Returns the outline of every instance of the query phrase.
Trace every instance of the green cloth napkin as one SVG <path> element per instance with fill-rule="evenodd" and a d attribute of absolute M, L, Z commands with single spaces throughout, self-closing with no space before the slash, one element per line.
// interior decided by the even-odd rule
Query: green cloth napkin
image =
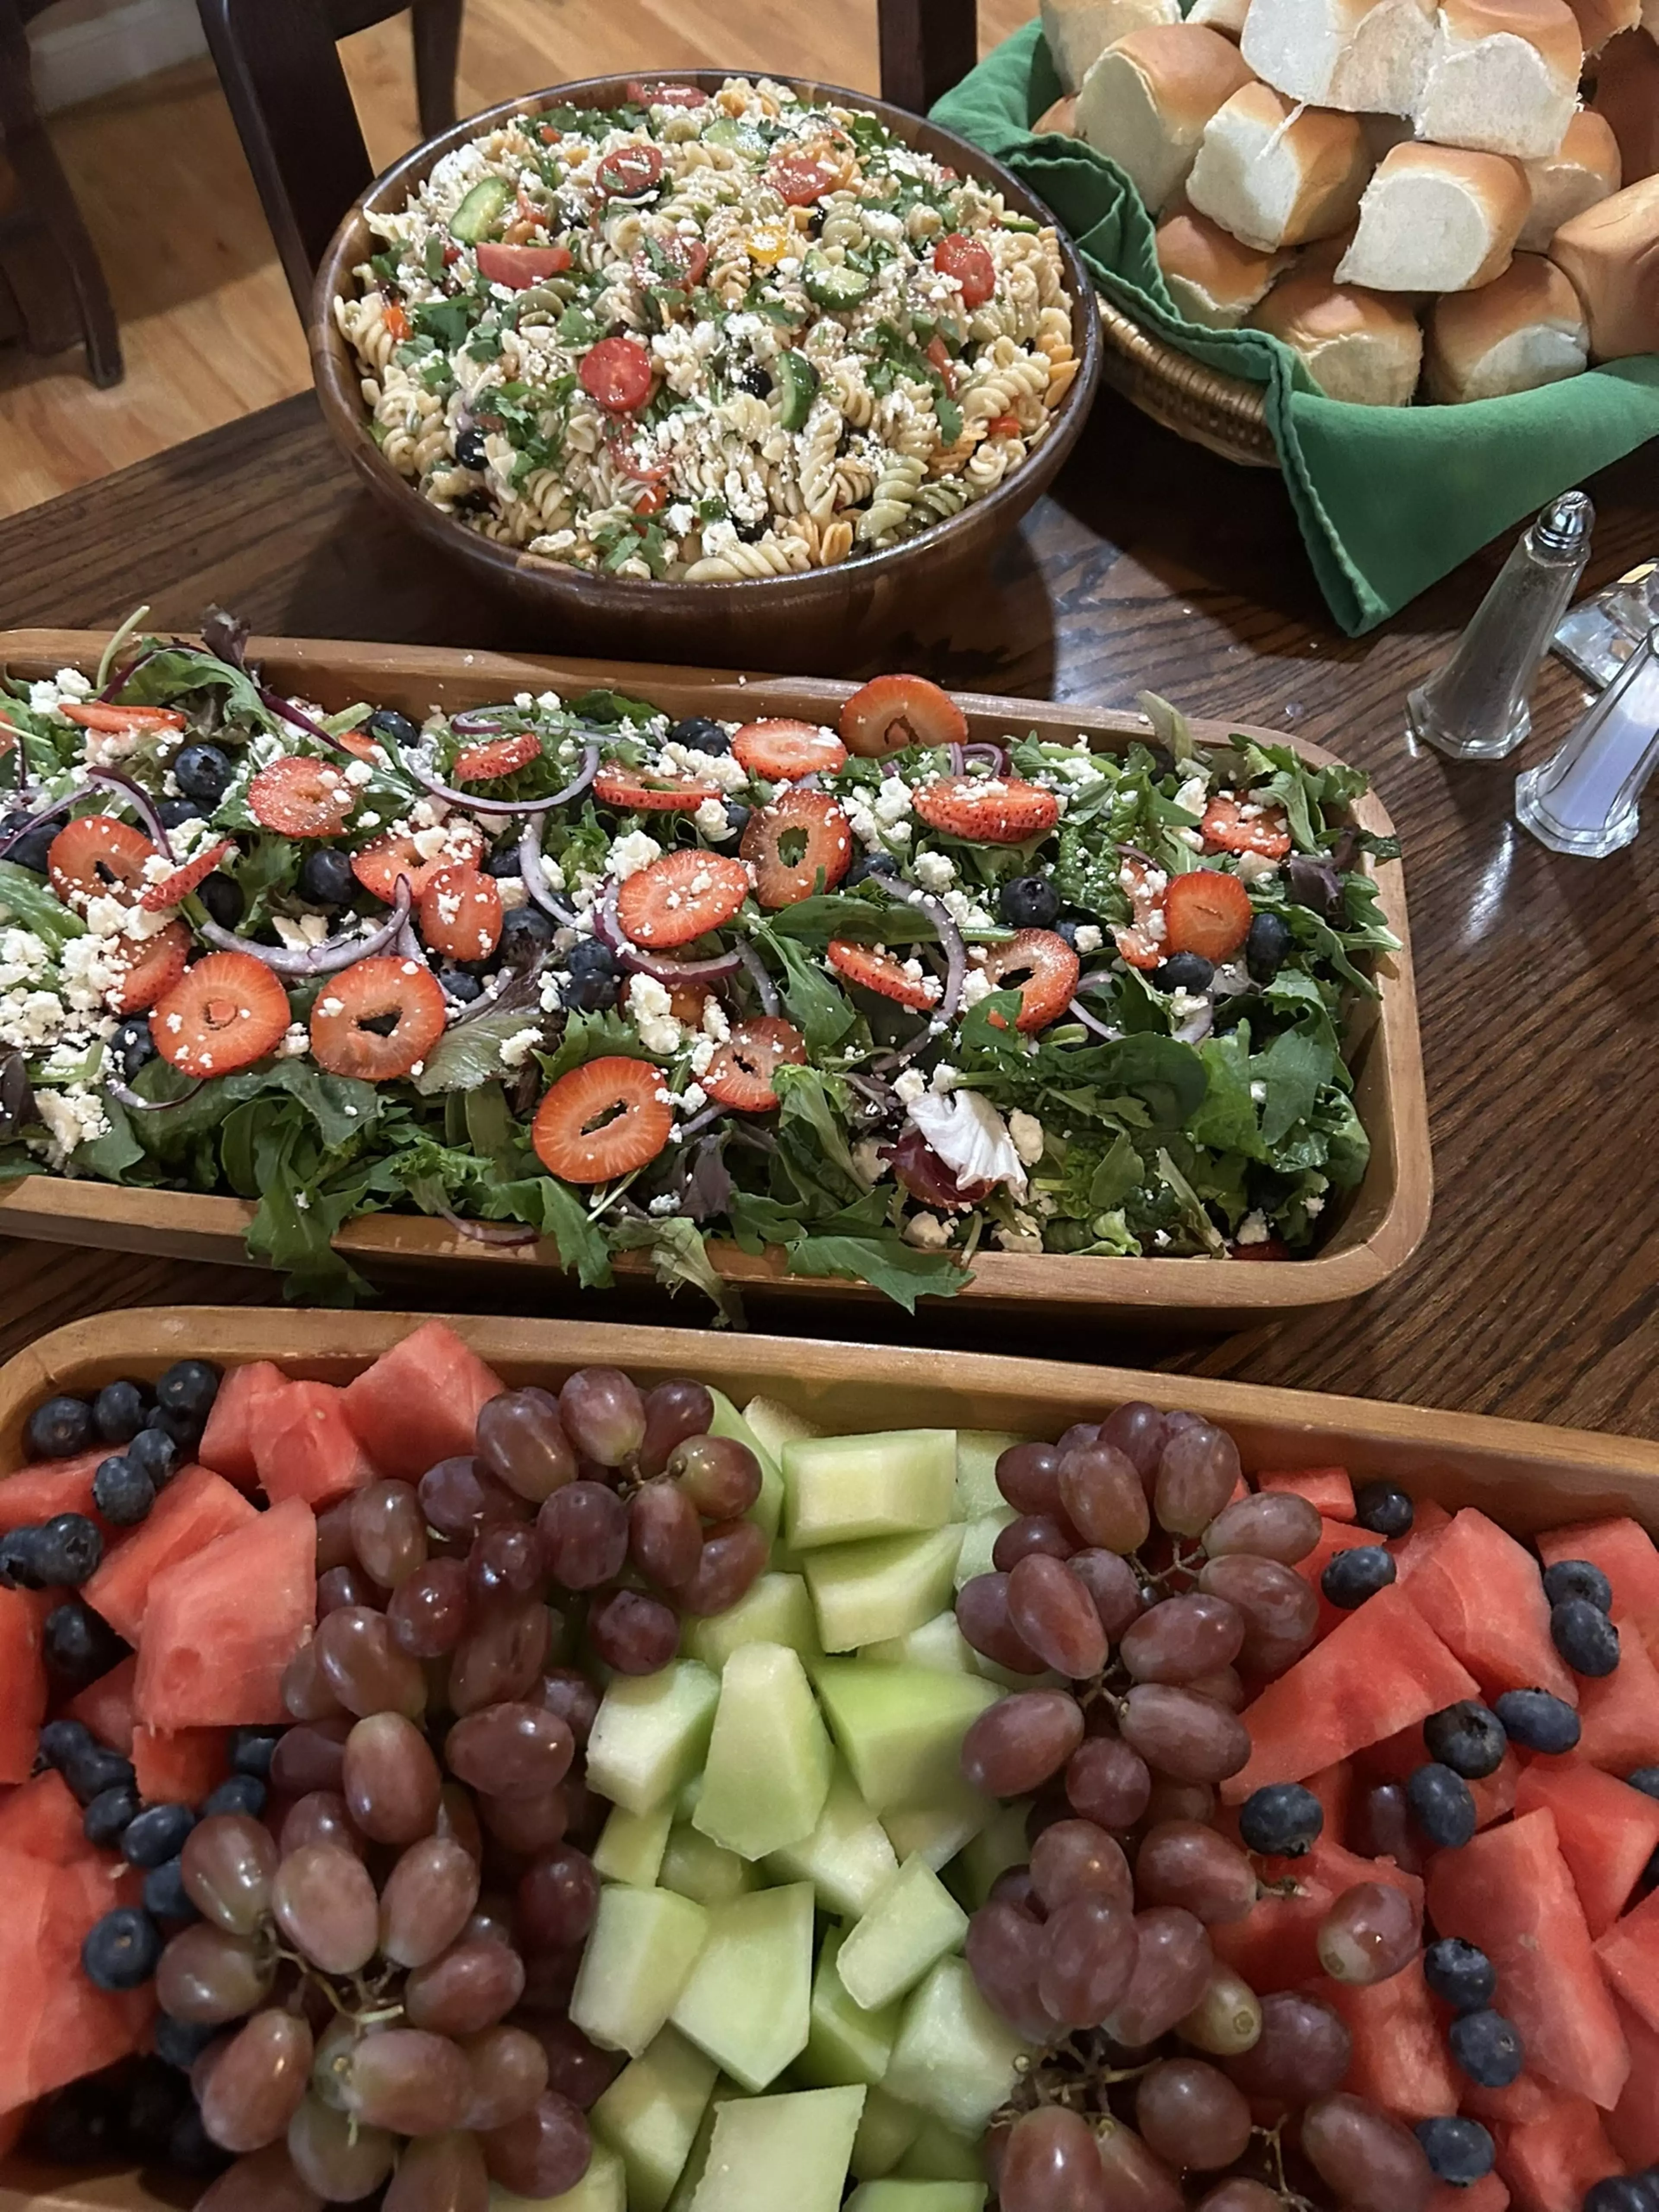
<path fill-rule="evenodd" d="M 1320 396 L 1299 359 L 1279 340 L 1259 331 L 1213 331 L 1185 321 L 1175 309 L 1155 259 L 1152 224 L 1135 190 L 1113 161 L 1076 141 L 1030 128 L 1061 92 L 1038 22 L 1012 35 L 934 108 L 933 118 L 1005 164 L 1047 203 L 1077 243 L 1103 292 L 1144 327 L 1203 363 L 1264 386 L 1265 410 L 1316 575 L 1336 621 L 1349 635 L 1365 633 L 1507 527 L 1659 432 L 1659 356 L 1626 360 L 1528 393 L 1457 406 L 1362 407 Z"/>

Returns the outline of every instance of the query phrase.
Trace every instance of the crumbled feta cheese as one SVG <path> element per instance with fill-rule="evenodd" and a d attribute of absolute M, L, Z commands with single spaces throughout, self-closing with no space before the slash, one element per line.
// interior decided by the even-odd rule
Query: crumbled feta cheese
<path fill-rule="evenodd" d="M 705 1036 L 717 1043 L 726 1042 L 731 1035 L 730 1023 L 724 1008 L 711 993 L 705 1000 L 702 1012 L 702 1024 Z"/>
<path fill-rule="evenodd" d="M 1008 1117 L 1009 1132 L 1021 1162 L 1027 1166 L 1036 1165 L 1042 1157 L 1046 1134 L 1037 1117 L 1016 1108 Z"/>
<path fill-rule="evenodd" d="M 374 772 L 373 763 L 367 760 L 354 758 L 345 765 L 343 772 L 347 783 L 360 788 L 372 781 Z"/>
<path fill-rule="evenodd" d="M 677 1213 L 679 1205 L 679 1200 L 677 1194 L 670 1192 L 658 1195 L 648 1202 L 647 1212 L 653 1218 L 664 1218 Z"/>
<path fill-rule="evenodd" d="M 123 902 L 106 895 L 100 894 L 88 898 L 84 907 L 84 915 L 89 929 L 95 934 L 106 938 L 122 934 L 129 919 L 129 909 Z"/>
<path fill-rule="evenodd" d="M 423 862 L 435 860 L 444 852 L 448 842 L 449 833 L 441 823 L 415 831 L 410 841 L 416 853 Z"/>
<path fill-rule="evenodd" d="M 728 841 L 734 833 L 729 822 L 724 803 L 717 799 L 710 798 L 702 801 L 695 811 L 692 819 L 696 829 L 708 840 L 717 842 Z"/>
<path fill-rule="evenodd" d="M 40 976 L 50 966 L 51 956 L 46 944 L 32 932 L 20 927 L 9 927 L 0 933 L 0 989 L 7 989 Z"/>
<path fill-rule="evenodd" d="M 699 1077 L 706 1073 L 717 1048 L 714 1038 L 705 1036 L 698 1036 L 693 1040 L 689 1054 L 690 1066 L 694 1075 Z"/>
<path fill-rule="evenodd" d="M 1175 804 L 1183 811 L 1201 818 L 1208 803 L 1208 778 L 1206 774 L 1199 772 L 1188 775 L 1179 787 L 1175 796 Z"/>
<path fill-rule="evenodd" d="M 949 890 L 956 879 L 955 865 L 946 854 L 927 852 L 916 856 L 912 871 L 915 879 L 927 890 L 932 893 L 942 893 Z"/>
<path fill-rule="evenodd" d="M 931 1091 L 937 1096 L 947 1096 L 955 1090 L 960 1079 L 959 1072 L 948 1063 L 939 1062 L 933 1070 L 930 1085 Z"/>
<path fill-rule="evenodd" d="M 1017 1210 L 1012 1225 L 999 1224 L 994 1232 L 996 1243 L 1003 1250 L 1011 1252 L 1039 1253 L 1043 1249 L 1041 1225 L 1030 1213 Z"/>
<path fill-rule="evenodd" d="M 631 977 L 627 995 L 628 1009 L 641 1041 L 651 1052 L 666 1055 L 678 1050 L 684 1036 L 681 1024 L 672 1015 L 670 994 L 666 988 L 652 977 L 641 972 Z"/>
<path fill-rule="evenodd" d="M 1170 994 L 1169 1002 L 1170 1011 L 1176 1024 L 1179 1025 L 1203 1012 L 1210 1005 L 1206 994 L 1191 993 L 1180 986 Z"/>
<path fill-rule="evenodd" d="M 928 1079 L 921 1072 L 913 1067 L 907 1067 L 899 1074 L 893 1085 L 897 1097 L 908 1106 L 913 1105 L 927 1093 Z"/>
<path fill-rule="evenodd" d="M 36 1109 L 50 1136 L 52 1164 L 64 1167 L 79 1144 L 93 1141 L 108 1133 L 110 1123 L 97 1097 L 83 1086 L 72 1086 L 61 1091 L 43 1088 L 35 1093 Z"/>
<path fill-rule="evenodd" d="M 319 1002 L 319 1011 L 331 1018 L 337 1017 L 344 1012 L 344 1003 L 337 996 L 331 994 Z"/>
<path fill-rule="evenodd" d="M 277 1056 L 283 1058 L 296 1058 L 303 1056 L 309 1048 L 309 1030 L 304 1024 L 295 1023 L 289 1026 L 277 1048 Z"/>
<path fill-rule="evenodd" d="M 911 1215 L 906 1221 L 902 1233 L 903 1241 L 920 1249 L 937 1251 L 947 1248 L 951 1242 L 951 1232 L 944 1222 L 933 1213 L 924 1212 Z"/>
<path fill-rule="evenodd" d="M 1279 863 L 1265 855 L 1248 851 L 1238 856 L 1237 875 L 1248 886 L 1273 879 L 1279 873 Z"/>
<path fill-rule="evenodd" d="M 1268 1095 L 1268 1087 L 1264 1081 L 1253 1081 L 1249 1087 L 1251 1099 L 1254 1103 L 1259 1105 L 1265 1103 Z"/>
<path fill-rule="evenodd" d="M 503 1066 L 515 1069 L 523 1066 L 532 1053 L 541 1042 L 542 1033 L 539 1025 L 532 1024 L 513 1034 L 501 1044 L 498 1054 Z"/>
<path fill-rule="evenodd" d="M 890 1173 L 890 1163 L 881 1156 L 884 1147 L 880 1140 L 875 1138 L 866 1138 L 858 1141 L 851 1147 L 851 1155 L 855 1170 L 866 1185 L 872 1188 Z"/>
<path fill-rule="evenodd" d="M 748 771 L 732 753 L 711 753 L 672 740 L 662 744 L 660 757 L 663 768 L 670 774 L 683 775 L 689 781 L 714 783 L 727 793 L 742 790 L 749 781 Z"/>
<path fill-rule="evenodd" d="M 663 848 L 643 830 L 635 830 L 617 840 L 611 848 L 610 860 L 612 872 L 620 882 L 660 858 Z"/>
<path fill-rule="evenodd" d="M 1316 1218 L 1324 1211 L 1327 1201 L 1323 1196 L 1315 1195 L 1304 1200 L 1304 1208 L 1306 1214 L 1310 1218 Z"/>
<path fill-rule="evenodd" d="M 503 913 L 515 911 L 526 906 L 529 901 L 529 894 L 522 878 L 517 877 L 495 878 Z"/>
<path fill-rule="evenodd" d="M 964 977 L 960 1000 L 962 1012 L 966 1012 L 995 993 L 997 986 L 981 969 L 970 969 Z"/>
<path fill-rule="evenodd" d="M 1100 950 L 1103 943 L 1103 932 L 1094 924 L 1083 924 L 1076 927 L 1073 939 L 1075 951 L 1080 955 L 1091 954 Z"/>
<path fill-rule="evenodd" d="M 913 794 L 909 787 L 899 777 L 884 777 L 874 799 L 873 811 L 879 821 L 890 825 L 896 824 L 912 811 Z"/>
<path fill-rule="evenodd" d="M 1267 1243 L 1270 1233 L 1264 1212 L 1258 1209 L 1248 1212 L 1236 1234 L 1235 1242 L 1239 1245 L 1249 1246 Z"/>
<path fill-rule="evenodd" d="M 295 1192 L 295 1205 L 299 1211 L 309 1211 L 310 1200 L 308 1194 L 302 1189 Z"/>
<path fill-rule="evenodd" d="M 951 889 L 943 893 L 943 902 L 959 928 L 964 930 L 985 930 L 994 927 L 993 919 L 988 911 L 960 889 Z"/>

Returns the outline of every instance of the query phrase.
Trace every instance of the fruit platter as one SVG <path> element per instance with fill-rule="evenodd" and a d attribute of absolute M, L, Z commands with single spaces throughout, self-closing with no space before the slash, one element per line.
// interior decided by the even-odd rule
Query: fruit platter
<path fill-rule="evenodd" d="M 1659 1449 L 1638 1443 L 1201 1380 L 1000 1359 L 574 1324 L 185 1310 L 102 1317 L 45 1337 L 0 1374 L 0 1879 L 2 2205 L 280 2212 L 379 2202 L 390 2212 L 769 2212 L 787 2194 L 813 2212 L 1650 2212 L 1659 2154 Z"/>

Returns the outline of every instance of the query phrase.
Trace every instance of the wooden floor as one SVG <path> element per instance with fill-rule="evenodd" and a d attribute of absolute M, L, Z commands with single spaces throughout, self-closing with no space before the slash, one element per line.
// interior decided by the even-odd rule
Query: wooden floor
<path fill-rule="evenodd" d="M 0 515 L 15 512 L 301 389 L 308 379 L 304 342 L 224 100 L 206 62 L 176 70 L 53 118 L 52 133 L 104 261 L 121 322 L 128 374 L 119 386 L 100 392 L 84 377 L 79 352 L 45 360 L 0 347 Z M 463 113 L 526 89 L 611 70 L 726 65 L 816 76 L 874 92 L 878 81 L 874 0 L 469 0 L 459 75 Z M 399 17 L 356 36 L 342 49 L 376 167 L 387 165 L 417 137 L 405 19 Z M 1032 12 L 1028 0 L 980 0 L 982 44 L 994 44 Z"/>

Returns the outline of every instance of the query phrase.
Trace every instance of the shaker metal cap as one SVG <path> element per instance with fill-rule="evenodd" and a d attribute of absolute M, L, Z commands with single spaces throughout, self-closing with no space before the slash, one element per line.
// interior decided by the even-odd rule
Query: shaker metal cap
<path fill-rule="evenodd" d="M 1534 540 L 1540 550 L 1564 556 L 1577 552 L 1590 534 L 1595 520 L 1593 502 L 1585 492 L 1574 489 L 1557 497 L 1540 514 L 1534 527 Z"/>

